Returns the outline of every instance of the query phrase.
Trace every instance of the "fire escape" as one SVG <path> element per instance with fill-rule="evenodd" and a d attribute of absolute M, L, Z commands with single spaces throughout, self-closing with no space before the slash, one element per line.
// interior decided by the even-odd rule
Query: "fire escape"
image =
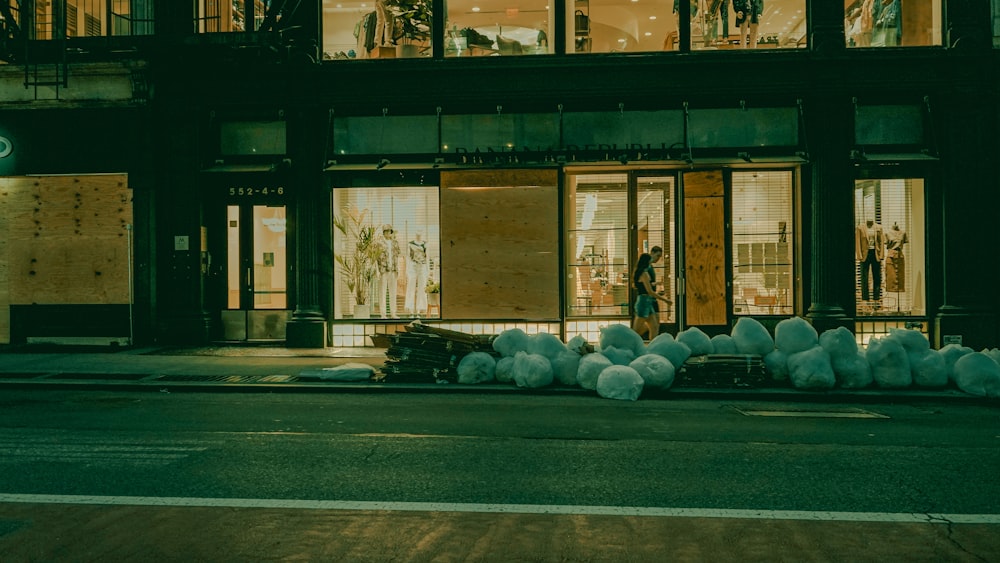
<path fill-rule="evenodd" d="M 5 61 L 24 65 L 24 89 L 34 88 L 37 100 L 39 87 L 49 86 L 55 88 L 55 96 L 59 98 L 59 89 L 68 87 L 68 67 L 65 26 L 66 0 L 5 0 L 0 3 L 0 24 L 2 28 L 2 51 L 0 55 Z"/>

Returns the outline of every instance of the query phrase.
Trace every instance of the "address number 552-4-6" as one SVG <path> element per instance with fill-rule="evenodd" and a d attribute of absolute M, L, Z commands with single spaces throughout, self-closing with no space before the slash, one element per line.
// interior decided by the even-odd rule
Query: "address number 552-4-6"
<path fill-rule="evenodd" d="M 241 196 L 250 197 L 260 195 L 266 196 L 269 195 L 284 195 L 284 187 L 270 188 L 266 187 L 260 188 L 238 187 L 229 187 L 229 196 Z"/>

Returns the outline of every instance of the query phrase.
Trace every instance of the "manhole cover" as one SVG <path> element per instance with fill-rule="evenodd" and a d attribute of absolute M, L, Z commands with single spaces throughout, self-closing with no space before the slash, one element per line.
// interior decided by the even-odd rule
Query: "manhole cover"
<path fill-rule="evenodd" d="M 793 417 L 816 418 L 848 418 L 871 419 L 888 419 L 888 416 L 877 413 L 856 408 L 830 409 L 762 409 L 742 407 L 731 407 L 744 416 L 773 417 Z"/>

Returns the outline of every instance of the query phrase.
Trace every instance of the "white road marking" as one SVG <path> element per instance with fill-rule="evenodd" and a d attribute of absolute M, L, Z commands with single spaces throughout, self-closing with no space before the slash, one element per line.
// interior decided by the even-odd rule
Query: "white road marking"
<path fill-rule="evenodd" d="M 0 493 L 0 503 L 75 504 L 129 506 L 295 509 L 304 510 L 339 510 L 531 514 L 711 518 L 862 522 L 942 524 L 1000 524 L 1000 514 L 958 514 L 758 510 L 649 507 L 458 503 L 352 501 L 169 497 L 12 494 Z"/>

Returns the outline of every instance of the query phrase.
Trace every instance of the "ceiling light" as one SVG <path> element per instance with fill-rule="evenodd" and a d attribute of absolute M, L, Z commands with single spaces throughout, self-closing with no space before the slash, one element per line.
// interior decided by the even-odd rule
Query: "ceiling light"
<path fill-rule="evenodd" d="M 655 16 L 649 16 L 649 20 L 652 21 L 657 19 L 657 17 Z"/>
<path fill-rule="evenodd" d="M 647 37 L 652 36 L 652 32 L 645 32 L 644 35 L 645 36 Z"/>
<path fill-rule="evenodd" d="M 476 7 L 472 7 L 471 11 L 475 13 L 481 12 L 480 11 L 480 9 L 477 5 Z"/>

